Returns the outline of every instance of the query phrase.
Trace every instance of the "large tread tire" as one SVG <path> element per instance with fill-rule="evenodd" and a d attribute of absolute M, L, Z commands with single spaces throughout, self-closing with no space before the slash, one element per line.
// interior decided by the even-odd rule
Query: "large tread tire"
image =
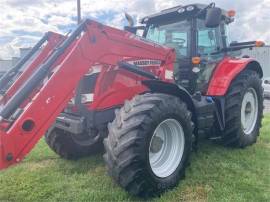
<path fill-rule="evenodd" d="M 75 141 L 71 134 L 68 132 L 58 128 L 54 128 L 50 130 L 45 134 L 45 140 L 49 147 L 57 154 L 62 158 L 70 160 L 73 160 L 81 158 L 87 156 L 96 154 L 103 151 L 104 149 L 103 143 L 103 139 L 100 138 L 96 141 L 92 143 L 82 145 Z"/>
<path fill-rule="evenodd" d="M 147 94 L 135 96 L 131 101 L 126 101 L 124 105 L 121 109 L 116 111 L 116 117 L 114 121 L 108 125 L 109 133 L 108 138 L 104 139 L 105 152 L 104 159 L 107 166 L 109 175 L 124 189 L 133 195 L 144 197 L 156 196 L 167 190 L 176 186 L 180 179 L 184 177 L 185 171 L 192 148 L 192 138 L 194 125 L 191 119 L 192 114 L 187 108 L 186 104 L 182 102 L 179 98 L 173 96 L 162 94 L 155 94 L 147 93 Z M 150 165 L 148 153 L 150 141 L 156 127 L 164 120 L 169 118 L 172 117 L 182 125 L 185 138 L 185 145 L 182 158 L 176 170 L 170 175 L 164 178 L 157 177 L 153 172 Z"/>
<path fill-rule="evenodd" d="M 243 148 L 247 146 L 251 145 L 255 143 L 259 134 L 260 129 L 262 125 L 263 111 L 263 89 L 261 84 L 261 80 L 259 76 L 255 71 L 250 70 L 246 70 L 241 72 L 232 83 L 225 98 L 225 129 L 222 133 L 222 137 L 221 141 L 223 145 L 233 147 Z M 245 134 L 241 122 L 241 113 L 242 101 L 245 94 L 249 88 L 253 88 L 256 92 L 258 100 L 258 114 L 255 126 L 253 130 L 250 134 Z"/>

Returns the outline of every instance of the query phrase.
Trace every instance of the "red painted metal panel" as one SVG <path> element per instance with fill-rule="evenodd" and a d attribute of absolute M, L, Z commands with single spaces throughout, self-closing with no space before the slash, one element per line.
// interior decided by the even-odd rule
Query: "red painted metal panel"
<path fill-rule="evenodd" d="M 214 72 L 208 87 L 207 95 L 210 96 L 224 96 L 226 93 L 232 81 L 239 73 L 245 69 L 250 62 L 254 61 L 253 59 L 249 58 L 240 58 L 238 59 L 234 58 L 226 57 L 219 63 Z"/>

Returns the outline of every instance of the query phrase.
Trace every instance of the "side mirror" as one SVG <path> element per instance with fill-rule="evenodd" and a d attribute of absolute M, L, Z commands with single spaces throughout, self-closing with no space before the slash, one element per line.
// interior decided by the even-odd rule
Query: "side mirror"
<path fill-rule="evenodd" d="M 125 13 L 125 17 L 128 22 L 129 26 L 129 27 L 133 27 L 135 23 L 134 24 L 134 19 L 131 17 L 132 16 L 127 13 Z"/>
<path fill-rule="evenodd" d="M 135 34 L 137 33 L 137 27 L 126 26 L 125 25 L 124 30 L 132 33 Z"/>
<path fill-rule="evenodd" d="M 127 13 L 125 13 L 125 17 L 128 22 L 128 26 L 126 26 L 125 25 L 124 30 L 132 33 L 135 34 L 137 33 L 137 29 L 138 28 L 134 27 L 134 21 L 132 17 Z"/>
<path fill-rule="evenodd" d="M 219 26 L 221 22 L 222 18 L 222 10 L 219 8 L 214 7 L 207 9 L 207 10 L 205 22 L 205 26 L 209 28 L 215 28 Z"/>

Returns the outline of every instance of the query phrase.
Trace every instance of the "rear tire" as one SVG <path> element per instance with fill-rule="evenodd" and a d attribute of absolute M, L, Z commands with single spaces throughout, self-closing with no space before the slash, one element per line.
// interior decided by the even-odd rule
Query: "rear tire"
<path fill-rule="evenodd" d="M 53 128 L 46 133 L 45 138 L 46 142 L 53 151 L 58 154 L 61 158 L 68 159 L 76 159 L 87 156 L 91 155 L 96 154 L 103 151 L 104 147 L 101 138 L 99 138 L 95 141 L 88 141 L 82 142 L 81 140 L 79 141 L 76 140 L 71 133 L 68 132 L 58 128 Z M 93 134 L 98 132 L 93 130 Z"/>
<path fill-rule="evenodd" d="M 192 142 L 193 124 L 191 120 L 191 113 L 187 108 L 186 104 L 176 97 L 163 94 L 145 94 L 136 96 L 130 101 L 126 101 L 124 106 L 120 110 L 116 111 L 116 119 L 108 126 L 109 132 L 108 138 L 104 139 L 105 152 L 104 157 L 108 170 L 110 176 L 123 188 L 131 194 L 144 197 L 158 195 L 163 192 L 176 186 L 179 180 L 183 178 L 192 147 Z"/>
<path fill-rule="evenodd" d="M 225 129 L 222 135 L 222 143 L 227 146 L 238 147 L 242 148 L 255 143 L 261 127 L 261 123 L 263 115 L 263 91 L 260 78 L 258 74 L 254 71 L 249 70 L 245 70 L 233 81 L 225 98 Z"/>

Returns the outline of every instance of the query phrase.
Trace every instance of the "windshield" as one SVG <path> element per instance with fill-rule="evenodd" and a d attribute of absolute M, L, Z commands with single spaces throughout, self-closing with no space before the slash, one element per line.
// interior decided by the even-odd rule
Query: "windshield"
<path fill-rule="evenodd" d="M 146 39 L 148 39 L 158 43 L 175 49 L 176 53 L 176 57 L 187 56 L 189 55 L 190 41 L 190 30 L 191 30 L 190 26 L 190 22 L 186 21 L 180 21 L 180 22 L 164 25 L 150 25 L 149 29 L 146 36 Z"/>

